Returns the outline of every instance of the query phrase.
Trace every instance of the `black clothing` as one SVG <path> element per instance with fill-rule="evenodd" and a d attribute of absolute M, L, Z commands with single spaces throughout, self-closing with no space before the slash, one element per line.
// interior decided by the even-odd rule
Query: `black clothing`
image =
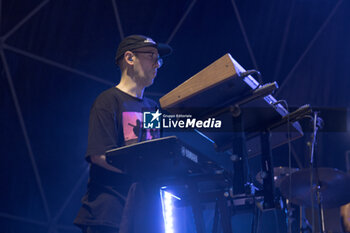
<path fill-rule="evenodd" d="M 142 128 L 142 111 L 156 111 L 157 105 L 155 102 L 147 98 L 139 99 L 129 95 L 114 87 L 100 94 L 94 103 L 90 112 L 88 143 L 86 155 L 86 160 L 90 162 L 90 156 L 95 155 L 103 155 L 107 150 L 134 143 L 159 137 L 159 131 L 155 130 L 146 130 Z M 129 190 L 133 182 L 130 176 L 113 172 L 92 163 L 90 166 L 90 175 L 88 185 L 87 192 L 82 199 L 82 206 L 74 222 L 78 226 L 104 226 L 108 227 L 119 228 L 123 213 L 124 206 L 130 193 Z"/>

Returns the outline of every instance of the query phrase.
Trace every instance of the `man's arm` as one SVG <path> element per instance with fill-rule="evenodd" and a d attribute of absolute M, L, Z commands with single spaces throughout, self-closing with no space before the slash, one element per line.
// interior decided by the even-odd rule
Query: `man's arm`
<path fill-rule="evenodd" d="M 107 163 L 106 158 L 106 156 L 104 155 L 93 155 L 95 156 L 90 156 L 91 158 L 91 162 L 100 166 L 108 170 L 118 173 L 124 173 L 121 170 Z"/>
<path fill-rule="evenodd" d="M 340 212 L 342 223 L 342 225 L 344 232 L 350 232 L 350 203 L 347 204 L 342 206 L 341 205 Z"/>

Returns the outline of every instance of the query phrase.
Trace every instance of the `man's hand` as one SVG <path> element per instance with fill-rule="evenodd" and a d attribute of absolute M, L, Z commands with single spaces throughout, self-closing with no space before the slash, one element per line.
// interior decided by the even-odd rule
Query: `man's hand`
<path fill-rule="evenodd" d="M 343 227 L 345 231 L 346 232 L 350 232 L 350 203 L 347 204 L 342 206 L 341 205 L 340 212 L 342 220 Z"/>
<path fill-rule="evenodd" d="M 91 156 L 91 162 L 100 166 L 108 170 L 118 173 L 124 173 L 121 170 L 111 165 L 106 162 L 106 156 L 104 155 L 93 155 L 95 156 Z"/>

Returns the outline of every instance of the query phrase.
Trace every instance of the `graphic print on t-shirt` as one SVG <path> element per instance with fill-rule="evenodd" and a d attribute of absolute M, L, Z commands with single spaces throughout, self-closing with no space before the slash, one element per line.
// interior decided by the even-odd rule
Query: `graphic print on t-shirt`
<path fill-rule="evenodd" d="M 148 140 L 159 137 L 159 132 L 157 131 L 152 130 L 152 132 L 148 129 L 146 130 L 142 128 L 143 123 L 142 122 L 142 113 L 140 112 L 123 112 L 122 116 L 123 128 L 124 137 L 125 145 L 129 145 L 135 143 L 146 140 Z"/>

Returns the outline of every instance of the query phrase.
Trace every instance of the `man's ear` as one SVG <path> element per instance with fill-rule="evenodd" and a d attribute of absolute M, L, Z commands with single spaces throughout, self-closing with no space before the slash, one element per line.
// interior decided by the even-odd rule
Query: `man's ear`
<path fill-rule="evenodd" d="M 124 57 L 124 58 L 127 64 L 132 65 L 133 65 L 134 59 L 133 61 L 133 56 L 132 52 L 129 51 L 125 52 Z"/>

